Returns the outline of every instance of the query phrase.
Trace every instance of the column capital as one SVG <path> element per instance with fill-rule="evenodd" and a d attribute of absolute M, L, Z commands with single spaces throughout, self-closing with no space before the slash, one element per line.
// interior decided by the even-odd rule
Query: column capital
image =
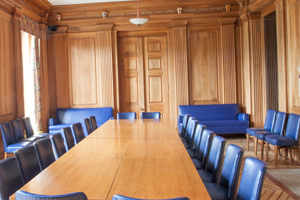
<path fill-rule="evenodd" d="M 261 12 L 246 12 L 244 13 L 240 16 L 240 17 L 243 23 L 251 20 L 261 20 Z"/>
<path fill-rule="evenodd" d="M 188 20 L 173 20 L 170 22 L 172 27 L 182 27 L 183 28 L 187 26 L 188 22 Z"/>
<path fill-rule="evenodd" d="M 231 26 L 234 26 L 237 19 L 238 18 L 221 18 L 223 19 L 219 19 L 219 22 L 221 26 L 229 26 L 227 25 Z"/>
<path fill-rule="evenodd" d="M 20 21 L 22 17 L 23 13 L 21 9 L 17 7 L 14 7 L 12 13 L 12 14 L 14 18 L 15 19 Z"/>

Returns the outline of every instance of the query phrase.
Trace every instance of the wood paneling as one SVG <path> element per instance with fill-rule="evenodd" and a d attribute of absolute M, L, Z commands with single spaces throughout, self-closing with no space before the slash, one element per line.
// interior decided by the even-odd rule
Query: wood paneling
<path fill-rule="evenodd" d="M 69 69 L 69 78 L 70 88 L 69 86 L 70 94 L 70 107 L 80 107 L 91 106 L 89 107 L 99 106 L 97 99 L 97 76 L 98 72 L 96 66 L 97 66 L 96 57 L 97 53 L 96 49 L 97 41 L 96 33 L 88 33 L 83 34 L 74 34 L 68 35 L 68 49 Z"/>

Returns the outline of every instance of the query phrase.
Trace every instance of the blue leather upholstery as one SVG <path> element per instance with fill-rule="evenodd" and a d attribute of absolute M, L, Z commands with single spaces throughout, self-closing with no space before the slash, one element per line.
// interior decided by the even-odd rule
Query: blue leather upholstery
<path fill-rule="evenodd" d="M 202 134 L 202 138 L 200 142 L 198 153 L 198 155 L 196 159 L 192 159 L 193 162 L 196 168 L 197 169 L 202 170 L 206 170 L 207 162 L 207 161 L 209 154 L 212 142 L 213 136 L 213 131 L 206 129 L 205 129 Z"/>
<path fill-rule="evenodd" d="M 91 123 L 89 119 L 90 118 L 85 118 L 84 120 L 83 118 L 83 123 L 82 123 L 86 130 L 86 132 L 88 135 L 92 133 L 93 132 Z M 86 134 L 85 136 L 87 136 Z"/>
<path fill-rule="evenodd" d="M 227 148 L 223 165 L 221 176 L 220 184 L 211 182 L 204 182 L 204 184 L 212 200 L 221 200 L 236 199 L 237 194 L 237 190 L 239 178 L 239 174 L 241 166 L 244 150 L 241 148 L 235 145 L 231 144 Z"/>
<path fill-rule="evenodd" d="M 24 184 L 25 184 L 41 172 L 41 170 L 38 159 L 35 149 L 33 145 L 32 145 L 25 147 L 14 152 L 15 154 L 15 156 L 18 161 L 19 166 L 21 171 L 22 177 Z"/>
<path fill-rule="evenodd" d="M 198 170 L 198 172 L 203 182 L 212 182 L 219 183 L 221 175 L 221 169 L 223 160 L 225 145 L 226 141 L 223 137 L 219 136 L 215 136 L 213 139 L 210 152 L 208 159 L 207 166 L 207 170 Z"/>
<path fill-rule="evenodd" d="M 141 115 L 141 119 L 160 119 L 160 112 L 142 112 Z"/>
<path fill-rule="evenodd" d="M 57 195 L 45 195 L 33 194 L 28 192 L 22 191 L 17 191 L 15 195 L 16 199 L 17 200 L 87 200 L 87 196 L 82 192 L 71 193 L 67 194 Z"/>
<path fill-rule="evenodd" d="M 73 147 L 75 146 L 75 143 L 71 128 L 69 127 L 65 128 L 64 127 L 63 132 L 64 140 L 67 151 L 68 151 Z"/>
<path fill-rule="evenodd" d="M 3 140 L 4 150 L 6 153 L 12 153 L 17 150 L 26 146 L 30 145 L 31 143 L 30 141 L 16 142 L 13 135 L 10 123 L 8 122 L 7 122 L 0 125 L 0 129 L 2 136 Z"/>
<path fill-rule="evenodd" d="M 73 131 L 73 135 L 75 139 L 75 144 L 79 144 L 78 143 L 85 138 L 81 124 L 82 123 L 76 123 L 71 125 Z"/>
<path fill-rule="evenodd" d="M 145 199 L 140 199 L 136 198 L 128 197 L 121 195 L 114 195 L 112 199 L 113 200 L 147 200 Z M 185 197 L 181 197 L 177 198 L 165 199 L 164 200 L 189 200 L 189 198 Z M 162 200 L 164 199 L 160 199 Z"/>
<path fill-rule="evenodd" d="M 48 137 L 49 135 L 49 133 L 44 133 L 34 134 L 34 132 L 32 126 L 31 121 L 29 117 L 25 117 L 24 119 L 23 117 L 23 122 L 25 129 L 25 133 L 26 131 L 27 138 L 32 136 L 37 137 L 43 138 L 44 137 Z"/>
<path fill-rule="evenodd" d="M 35 148 L 38 158 L 41 170 L 43 170 L 53 163 L 55 160 L 54 154 L 52 146 L 51 141 L 49 138 L 45 138 L 38 141 L 37 141 L 33 144 Z"/>
<path fill-rule="evenodd" d="M 113 117 L 113 108 L 111 107 L 105 107 L 101 108 L 68 108 L 66 109 L 58 108 L 56 114 L 56 118 L 50 118 L 49 121 L 49 130 L 50 134 L 54 134 L 58 132 L 61 132 L 61 129 L 66 127 L 70 127 L 71 125 L 72 124 L 80 122 L 85 118 L 87 118 L 90 116 L 95 116 L 97 121 L 97 126 L 99 127 L 111 118 Z"/>
<path fill-rule="evenodd" d="M 23 182 L 21 175 L 20 169 L 18 165 L 17 161 L 15 157 L 10 157 L 6 159 L 1 161 L 0 162 L 0 199 L 4 200 L 8 200 L 10 196 L 14 193 L 24 185 Z"/>
<path fill-rule="evenodd" d="M 95 131 L 98 127 L 95 116 L 91 116 L 89 117 L 88 117 L 92 125 L 92 130 Z"/>
<path fill-rule="evenodd" d="M 186 141 L 187 148 L 192 148 L 193 144 L 194 137 L 196 128 L 198 124 L 198 120 L 193 119 L 189 125 L 190 126 L 187 126 L 186 132 L 187 136 L 185 141 Z"/>
<path fill-rule="evenodd" d="M 122 113 L 117 113 L 117 118 L 118 120 L 123 119 L 136 119 L 136 113 L 134 112 L 120 112 Z"/>
<path fill-rule="evenodd" d="M 66 150 L 65 146 L 64 141 L 60 133 L 56 133 L 56 134 L 50 136 L 50 138 L 52 142 L 54 148 L 55 156 L 56 159 L 60 158 L 65 152 L 66 154 Z"/>
<path fill-rule="evenodd" d="M 191 158 L 193 158 L 197 157 L 198 153 L 198 148 L 199 150 L 198 146 L 199 146 L 202 135 L 203 130 L 205 129 L 205 125 L 199 124 L 197 124 L 194 137 L 193 142 L 193 144 L 192 144 L 190 149 L 186 149 Z"/>
<path fill-rule="evenodd" d="M 187 141 L 188 134 L 190 130 L 194 120 L 196 119 L 193 117 L 189 117 L 187 123 L 185 130 L 182 136 L 181 135 L 181 139 L 186 149 L 187 148 L 188 148 L 189 145 Z"/>
<path fill-rule="evenodd" d="M 189 114 L 194 117 L 202 124 L 206 125 L 206 128 L 213 131 L 217 134 L 238 133 L 245 133 L 247 128 L 249 127 L 249 115 L 244 113 L 239 113 L 239 104 L 218 104 L 214 105 L 179 105 L 179 115 Z"/>
<path fill-rule="evenodd" d="M 267 113 L 265 120 L 264 127 L 262 128 L 247 128 L 246 130 L 247 134 L 248 134 L 252 136 L 254 136 L 254 133 L 257 131 L 272 131 L 275 123 L 276 115 L 276 111 L 274 110 L 268 110 Z"/>
<path fill-rule="evenodd" d="M 178 126 L 178 129 L 181 136 L 183 136 L 185 132 L 188 120 L 190 116 L 189 114 L 185 114 L 184 116 L 179 116 L 179 117 L 178 120 L 180 119 L 179 118 L 182 118 L 182 122 L 178 121 Z"/>
<path fill-rule="evenodd" d="M 24 133 L 25 131 L 21 123 L 20 119 L 14 119 L 16 120 L 12 120 L 11 123 L 13 131 L 14 137 L 15 137 L 15 141 L 20 142 L 24 141 L 28 141 L 33 142 L 39 139 L 39 138 L 33 136 L 26 138 L 24 137 Z"/>
<path fill-rule="evenodd" d="M 255 158 L 249 157 L 245 159 L 245 162 L 244 167 L 241 179 L 238 193 L 237 198 L 239 200 L 249 199 L 254 200 L 260 200 L 263 183 L 266 171 L 267 171 L 267 164 L 266 164 L 262 161 Z"/>

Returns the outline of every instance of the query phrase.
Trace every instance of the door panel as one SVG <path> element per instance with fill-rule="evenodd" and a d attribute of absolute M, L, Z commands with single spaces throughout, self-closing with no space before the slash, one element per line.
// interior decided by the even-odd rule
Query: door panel
<path fill-rule="evenodd" d="M 119 38 L 119 69 L 120 91 L 120 108 L 121 112 L 136 112 L 139 118 L 141 112 L 160 112 L 162 116 L 169 117 L 168 92 L 167 60 L 166 37 L 162 36 L 163 37 L 143 37 Z"/>

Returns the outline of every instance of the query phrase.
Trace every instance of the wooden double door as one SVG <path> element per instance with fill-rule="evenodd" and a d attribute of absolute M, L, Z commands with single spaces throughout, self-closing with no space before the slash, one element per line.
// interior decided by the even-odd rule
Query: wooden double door
<path fill-rule="evenodd" d="M 141 112 L 160 112 L 163 118 L 169 118 L 169 103 L 168 80 L 167 57 L 167 42 L 165 36 L 158 36 L 156 37 L 141 37 L 119 38 L 118 41 L 119 66 L 120 100 L 120 112 L 135 112 L 139 118 Z"/>

